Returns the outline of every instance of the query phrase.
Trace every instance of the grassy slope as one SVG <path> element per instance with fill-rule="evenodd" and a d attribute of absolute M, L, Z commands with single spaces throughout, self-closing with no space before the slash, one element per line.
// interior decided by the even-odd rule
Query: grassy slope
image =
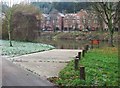
<path fill-rule="evenodd" d="M 84 58 L 82 58 L 81 62 L 80 60 L 79 66 L 81 65 L 85 66 L 86 76 L 86 81 L 83 81 L 79 79 L 79 71 L 74 71 L 74 63 L 72 60 L 59 74 L 59 79 L 58 77 L 55 81 L 56 84 L 60 85 L 77 86 L 81 86 L 85 85 L 89 86 L 92 85 L 105 86 L 103 85 L 112 86 L 117 86 L 118 84 L 118 52 L 117 48 L 105 48 L 103 49 L 94 49 L 88 52 Z"/>
<path fill-rule="evenodd" d="M 95 39 L 105 40 L 109 40 L 109 32 L 99 32 L 95 31 L 89 32 L 85 33 L 87 32 L 76 31 L 78 32 L 74 31 L 76 32 L 67 32 L 61 33 L 61 32 L 53 36 L 55 37 L 52 38 L 54 38 L 58 39 L 56 38 L 61 39 L 75 39 L 82 40 L 86 39 L 87 40 L 96 38 Z M 118 32 L 115 32 L 113 36 L 114 41 L 117 41 L 118 39 Z"/>
<path fill-rule="evenodd" d="M 53 46 L 44 44 L 36 43 L 24 42 L 20 42 L 12 41 L 13 47 L 9 47 L 9 41 L 5 40 L 0 40 L 1 45 L 0 43 L 0 49 L 2 49 L 2 55 L 13 56 L 15 56 L 27 54 L 31 53 L 36 52 L 47 50 L 55 48 Z"/>

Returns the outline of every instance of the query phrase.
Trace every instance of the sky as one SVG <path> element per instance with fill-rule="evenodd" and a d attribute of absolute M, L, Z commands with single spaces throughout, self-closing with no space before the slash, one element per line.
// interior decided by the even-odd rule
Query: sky
<path fill-rule="evenodd" d="M 11 4 L 11 5 L 20 3 L 21 2 L 26 2 L 24 3 L 29 2 L 38 2 L 36 1 L 41 2 L 73 2 L 77 1 L 82 2 L 88 2 L 93 1 L 91 2 L 97 1 L 95 2 L 99 1 L 97 2 L 103 1 L 112 2 L 116 2 L 120 1 L 120 0 L 0 0 L 0 2 L 3 1 L 1 2 L 6 2 L 10 5 Z M 10 3 L 10 2 L 11 2 L 12 3 Z"/>
<path fill-rule="evenodd" d="M 19 4 L 20 2 L 25 2 L 26 3 L 26 2 L 72 2 L 76 0 L 2 0 L 2 2 L 6 2 L 9 6 L 10 4 L 13 5 L 13 4 Z M 85 0 L 80 0 L 80 1 L 85 1 Z M 0 0 L 1 1 L 1 0 Z M 79 1 L 79 0 L 78 0 Z"/>
<path fill-rule="evenodd" d="M 26 2 L 30 0 L 0 0 L 0 1 L 5 2 L 10 6 L 11 5 L 12 6 L 14 4 L 19 4 L 21 2 Z"/>

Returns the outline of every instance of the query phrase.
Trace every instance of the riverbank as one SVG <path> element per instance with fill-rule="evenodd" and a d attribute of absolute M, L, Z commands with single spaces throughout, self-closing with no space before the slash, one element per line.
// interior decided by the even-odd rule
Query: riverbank
<path fill-rule="evenodd" d="M 69 32 L 43 32 L 41 33 L 41 37 L 44 37 L 56 39 L 62 39 L 77 40 L 85 40 L 98 39 L 102 41 L 109 41 L 110 35 L 109 37 L 109 32 L 91 31 L 87 32 L 79 31 L 73 31 Z M 118 41 L 118 32 L 115 32 L 113 36 L 113 40 L 116 41 Z"/>
<path fill-rule="evenodd" d="M 2 50 L 1 54 L 3 55 L 1 56 L 10 56 L 11 57 L 18 56 L 22 55 L 27 54 L 38 52 L 50 50 L 56 48 L 50 45 L 38 43 L 25 42 L 13 41 L 12 40 L 13 47 L 10 47 L 9 45 L 9 41 L 7 40 L 0 40 L 0 49 Z"/>
<path fill-rule="evenodd" d="M 87 45 L 91 45 L 91 39 L 98 39 L 100 40 L 99 47 L 108 47 L 109 45 L 109 41 L 108 41 L 110 37 L 109 38 L 109 33 L 106 32 L 102 33 L 104 32 L 99 32 L 95 31 L 89 32 L 76 31 L 66 32 L 67 31 L 63 32 L 50 32 L 46 31 L 48 32 L 41 32 L 41 36 L 36 39 L 35 42 L 43 43 L 55 46 L 57 49 L 80 49 L 86 45 L 87 43 Z M 113 43 L 114 41 L 114 46 L 116 46 L 117 48 L 118 44 L 118 32 L 115 32 L 114 34 L 114 38 Z"/>
<path fill-rule="evenodd" d="M 84 58 L 82 56 L 82 58 L 79 62 L 79 67 L 81 66 L 85 66 L 86 78 L 85 82 L 84 80 L 80 80 L 79 73 L 80 75 L 79 70 L 75 71 L 74 68 L 74 61 L 72 61 L 62 70 L 61 71 L 59 74 L 59 78 L 49 78 L 49 80 L 55 83 L 60 86 L 118 86 L 118 49 L 114 47 L 115 48 L 108 48 L 94 49 L 90 51 L 89 50 L 87 54 L 86 54 Z"/>

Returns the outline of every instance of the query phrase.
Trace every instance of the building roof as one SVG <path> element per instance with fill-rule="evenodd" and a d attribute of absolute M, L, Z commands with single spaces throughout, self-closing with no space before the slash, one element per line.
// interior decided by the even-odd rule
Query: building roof
<path fill-rule="evenodd" d="M 50 15 L 46 14 L 41 14 L 45 17 L 48 17 Z"/>
<path fill-rule="evenodd" d="M 62 17 L 65 17 L 65 15 L 61 13 L 57 13 Z"/>
<path fill-rule="evenodd" d="M 69 14 L 65 14 L 65 16 L 76 16 L 76 14 L 72 13 L 67 13 Z"/>
<path fill-rule="evenodd" d="M 51 10 L 49 14 L 52 14 L 59 13 L 59 11 L 55 9 L 52 9 L 52 12 Z"/>

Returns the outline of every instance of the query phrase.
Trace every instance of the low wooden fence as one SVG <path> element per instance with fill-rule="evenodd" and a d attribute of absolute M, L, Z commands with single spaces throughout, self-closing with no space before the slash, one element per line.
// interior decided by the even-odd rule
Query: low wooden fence
<path fill-rule="evenodd" d="M 86 45 L 83 50 L 82 52 L 78 52 L 78 55 L 75 57 L 74 62 L 74 68 L 77 72 L 78 69 L 80 72 L 80 80 L 85 80 L 85 67 L 84 66 L 80 66 L 79 68 L 79 62 L 83 56 L 84 58 L 85 56 L 85 55 L 89 49 L 89 45 Z"/>

